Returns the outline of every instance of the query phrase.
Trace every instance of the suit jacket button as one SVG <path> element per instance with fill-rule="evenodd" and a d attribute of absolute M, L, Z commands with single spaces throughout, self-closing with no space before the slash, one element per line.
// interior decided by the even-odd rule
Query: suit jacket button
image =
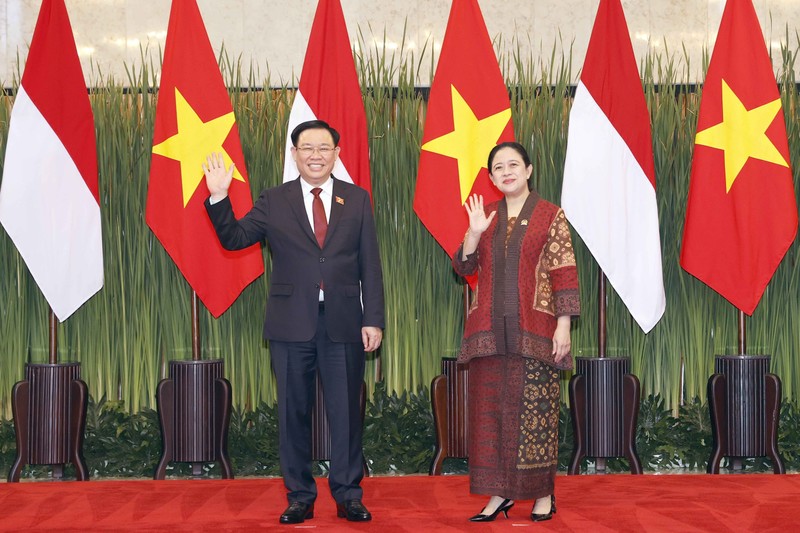
<path fill-rule="evenodd" d="M 319 260 L 320 263 L 324 263 L 325 261 L 325 257 L 320 257 Z"/>

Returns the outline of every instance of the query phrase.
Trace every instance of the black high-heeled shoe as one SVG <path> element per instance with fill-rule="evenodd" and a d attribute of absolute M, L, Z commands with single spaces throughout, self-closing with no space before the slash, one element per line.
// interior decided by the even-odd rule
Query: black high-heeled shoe
<path fill-rule="evenodd" d="M 498 514 L 502 512 L 507 519 L 508 517 L 508 511 L 514 506 L 514 502 L 508 499 L 504 499 L 494 512 L 490 514 L 482 514 L 480 513 L 469 518 L 469 521 L 478 522 L 487 522 L 494 521 Z"/>
<path fill-rule="evenodd" d="M 543 521 L 550 520 L 556 512 L 556 505 L 554 493 L 551 497 L 551 508 L 549 512 L 544 514 L 538 514 L 531 511 L 531 520 L 535 522 L 539 521 Z"/>

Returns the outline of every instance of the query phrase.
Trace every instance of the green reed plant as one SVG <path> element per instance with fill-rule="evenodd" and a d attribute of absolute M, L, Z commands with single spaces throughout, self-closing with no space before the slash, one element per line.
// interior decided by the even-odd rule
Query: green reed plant
<path fill-rule="evenodd" d="M 432 378 L 439 374 L 441 357 L 454 357 L 459 343 L 463 319 L 463 285 L 453 273 L 448 256 L 430 235 L 413 212 L 413 199 L 422 133 L 425 104 L 415 86 L 420 80 L 420 68 L 429 50 L 425 44 L 418 53 L 405 50 L 404 41 L 396 54 L 391 54 L 384 48 L 367 48 L 365 35 L 359 33 L 360 51 L 356 56 L 356 67 L 363 87 L 368 88 L 364 93 L 370 141 L 373 199 L 378 237 L 382 251 L 387 324 L 380 356 L 380 370 L 389 392 L 412 390 L 429 385 Z"/>
<path fill-rule="evenodd" d="M 645 354 L 636 354 L 632 362 L 632 370 L 639 376 L 645 391 L 659 391 L 668 405 L 677 410 L 682 398 L 682 367 L 686 361 L 698 360 L 697 344 L 685 340 L 687 325 L 683 319 L 688 316 L 698 317 L 693 321 L 697 326 L 703 314 L 694 308 L 692 314 L 682 310 L 685 306 L 681 299 L 683 283 L 693 283 L 692 287 L 697 289 L 699 284 L 693 278 L 688 279 L 678 263 L 690 171 L 693 138 L 698 101 L 693 93 L 689 92 L 689 66 L 688 55 L 684 55 L 685 71 L 678 71 L 678 58 L 667 49 L 663 56 L 647 57 L 642 66 L 646 101 L 650 109 L 663 270 L 666 292 L 667 302 L 664 316 L 647 337 L 650 350 Z M 691 382 L 686 388 L 697 391 Z M 642 331 L 636 326 L 637 336 Z M 697 332 L 702 335 L 704 328 Z"/>
<path fill-rule="evenodd" d="M 285 86 L 275 90 L 264 89 L 269 84 L 252 65 L 245 71 L 240 58 L 234 63 L 222 53 L 220 59 L 226 83 L 232 88 L 231 96 L 254 201 L 263 189 L 280 184 L 283 174 L 283 155 L 286 139 L 286 128 L 293 92 Z M 263 249 L 266 275 L 262 276 L 245 289 L 235 304 L 217 320 L 205 313 L 204 328 L 212 332 L 206 339 L 205 345 L 209 355 L 225 359 L 227 378 L 238 385 L 234 388 L 234 404 L 250 409 L 263 402 L 274 403 L 276 396 L 276 386 L 273 378 L 268 355 L 268 347 L 261 337 L 268 279 L 271 266 L 268 250 Z"/>
<path fill-rule="evenodd" d="M 783 398 L 796 399 L 800 390 L 800 373 L 798 369 L 798 357 L 800 353 L 800 329 L 797 316 L 800 311 L 800 268 L 798 253 L 798 242 L 797 237 L 779 267 L 765 294 L 764 299 L 749 322 L 751 338 L 763 352 L 772 354 L 772 371 L 782 379 Z M 800 122 L 800 100 L 795 72 L 800 41 L 798 33 L 790 35 L 787 26 L 780 50 L 782 64 L 777 76 L 781 93 L 783 110 L 785 119 L 796 198 L 800 198 Z M 795 46 L 789 47 L 791 41 Z"/>

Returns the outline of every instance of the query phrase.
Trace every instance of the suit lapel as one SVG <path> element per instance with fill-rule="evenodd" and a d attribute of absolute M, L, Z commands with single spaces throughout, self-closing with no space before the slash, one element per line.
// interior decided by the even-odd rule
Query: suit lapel
<path fill-rule="evenodd" d="M 345 194 L 339 180 L 332 176 L 333 182 L 331 205 L 328 228 L 326 235 L 326 244 L 337 227 L 338 222 L 341 218 L 345 207 Z"/>
<path fill-rule="evenodd" d="M 300 176 L 294 180 L 288 183 L 286 191 L 286 201 L 303 230 L 311 241 L 316 245 L 318 245 L 312 228 L 307 215 L 305 208 L 302 190 L 300 182 Z"/>

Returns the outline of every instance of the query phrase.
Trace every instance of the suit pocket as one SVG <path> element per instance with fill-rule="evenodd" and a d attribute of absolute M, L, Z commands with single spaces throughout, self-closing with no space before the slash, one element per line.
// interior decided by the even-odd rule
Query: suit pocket
<path fill-rule="evenodd" d="M 293 284 L 271 284 L 269 292 L 270 296 L 291 296 L 293 292 Z"/>

